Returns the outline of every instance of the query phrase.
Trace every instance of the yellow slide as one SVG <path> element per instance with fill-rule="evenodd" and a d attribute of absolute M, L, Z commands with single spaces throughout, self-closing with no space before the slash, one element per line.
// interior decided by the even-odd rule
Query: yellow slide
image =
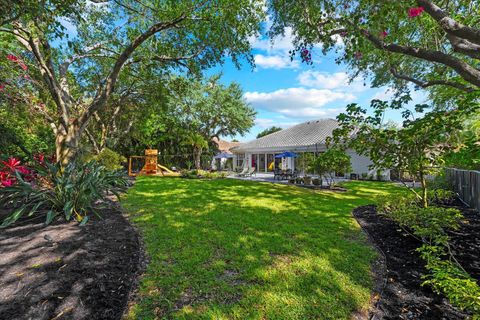
<path fill-rule="evenodd" d="M 160 169 L 160 173 L 163 175 L 174 176 L 179 176 L 180 174 L 176 172 L 171 171 L 171 170 L 164 166 L 159 164 L 157 164 L 157 168 Z M 166 171 L 166 175 L 165 173 Z"/>
<path fill-rule="evenodd" d="M 271 162 L 269 166 L 268 165 L 268 170 L 273 171 L 274 167 L 274 162 Z"/>
<path fill-rule="evenodd" d="M 166 167 L 159 164 L 157 164 L 157 167 L 161 170 L 171 174 L 171 173 L 175 173 Z"/>

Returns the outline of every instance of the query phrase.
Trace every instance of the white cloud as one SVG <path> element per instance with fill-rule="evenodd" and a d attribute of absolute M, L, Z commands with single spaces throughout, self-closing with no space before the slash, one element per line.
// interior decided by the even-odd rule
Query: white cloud
<path fill-rule="evenodd" d="M 287 88 L 266 93 L 258 92 L 245 92 L 245 99 L 255 107 L 276 112 L 291 117 L 331 117 L 336 115 L 344 109 L 342 108 L 333 108 L 325 107 L 328 103 L 335 102 L 342 104 L 350 102 L 357 98 L 351 93 L 337 92 L 326 89 Z"/>
<path fill-rule="evenodd" d="M 267 69 L 268 68 L 278 69 L 291 68 L 298 68 L 299 62 L 295 60 L 293 62 L 288 56 L 282 55 L 284 56 L 276 55 L 267 55 L 258 54 L 254 56 L 256 66 Z"/>
<path fill-rule="evenodd" d="M 310 87 L 325 89 L 341 89 L 345 91 L 355 92 L 359 92 L 367 90 L 369 86 L 364 86 L 362 80 L 357 78 L 350 83 L 348 74 L 345 72 L 341 72 L 331 73 L 308 70 L 301 73 L 297 78 L 300 84 L 305 86 Z"/>
<path fill-rule="evenodd" d="M 303 72 L 299 75 L 297 79 L 301 85 L 311 87 L 331 89 L 336 89 L 336 88 L 345 86 L 348 82 L 348 75 L 344 72 L 331 73 L 322 72 L 318 72 L 310 70 Z"/>
<path fill-rule="evenodd" d="M 260 38 L 261 37 L 253 37 L 249 40 L 253 49 L 256 49 L 269 52 L 280 52 L 278 51 L 287 52 L 293 49 L 293 33 L 291 27 L 286 27 L 285 31 L 283 36 L 276 36 L 275 38 L 271 39 L 265 36 Z M 269 24 L 267 20 L 267 29 L 269 28 L 270 22 Z"/>
<path fill-rule="evenodd" d="M 379 92 L 375 93 L 371 100 L 376 100 L 374 99 L 380 100 L 389 101 L 393 98 L 395 93 L 393 90 L 389 89 L 386 89 L 382 91 L 377 91 Z"/>

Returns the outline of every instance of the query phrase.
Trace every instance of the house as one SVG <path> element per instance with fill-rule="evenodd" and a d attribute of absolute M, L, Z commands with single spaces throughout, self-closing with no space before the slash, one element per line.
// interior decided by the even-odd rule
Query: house
<path fill-rule="evenodd" d="M 240 145 L 240 142 L 231 142 L 223 140 L 216 138 L 211 139 L 217 146 L 218 152 L 213 158 L 211 164 L 212 169 L 217 170 L 229 169 L 233 169 L 233 160 L 234 156 L 231 149 Z"/>
<path fill-rule="evenodd" d="M 246 143 L 243 143 L 229 150 L 233 153 L 233 165 L 234 169 L 246 168 L 256 168 L 256 172 L 264 173 L 273 172 L 275 168 L 290 169 L 301 168 L 302 154 L 310 153 L 312 158 L 326 150 L 325 141 L 339 125 L 337 121 L 333 119 L 323 119 L 305 122 Z M 359 155 L 352 150 L 346 150 L 351 158 L 351 162 L 352 172 L 342 172 L 336 173 L 336 177 L 351 177 L 354 173 L 358 177 L 365 176 L 377 178 L 377 171 L 369 167 L 372 163 L 368 157 Z M 300 155 L 298 158 L 276 158 L 275 156 L 286 151 L 293 152 Z M 389 171 L 381 171 L 382 179 L 386 180 L 390 179 Z"/>

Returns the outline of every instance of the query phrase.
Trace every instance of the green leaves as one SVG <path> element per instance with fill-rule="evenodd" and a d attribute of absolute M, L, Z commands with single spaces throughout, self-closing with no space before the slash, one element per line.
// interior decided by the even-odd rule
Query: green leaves
<path fill-rule="evenodd" d="M 417 250 L 425 261 L 428 273 L 422 277 L 426 280 L 421 284 L 431 286 L 433 290 L 446 296 L 451 303 L 462 309 L 466 309 L 480 316 L 480 288 L 474 279 L 459 265 L 451 254 L 449 241 L 448 230 L 456 230 L 460 227 L 459 222 L 463 217 L 459 209 L 436 206 L 431 206 L 427 208 L 421 208 L 421 203 L 412 195 L 402 197 L 394 196 L 385 197 L 378 203 L 378 211 L 393 219 L 407 232 L 411 232 L 413 236 L 422 241 L 423 245 Z M 436 199 L 436 203 L 441 203 L 454 197 L 453 192 L 439 189 L 427 194 L 431 200 Z"/>
<path fill-rule="evenodd" d="M 264 136 L 268 135 L 272 133 L 277 132 L 282 130 L 282 128 L 274 126 L 271 127 L 266 129 L 257 134 L 256 138 L 258 139 Z"/>
<path fill-rule="evenodd" d="M 337 146 L 335 147 L 329 147 L 326 151 L 319 154 L 311 166 L 320 176 L 324 176 L 336 172 L 347 172 L 351 170 L 351 159 L 349 155 L 343 150 Z M 333 183 L 333 179 L 331 179 L 330 184 Z"/>
<path fill-rule="evenodd" d="M 453 24 L 462 23 L 478 34 L 478 5 L 472 5 L 471 1 L 433 1 L 440 8 L 433 10 L 427 9 L 420 15 L 410 18 L 408 13 L 412 7 L 419 7 L 416 1 L 349 1 L 337 0 L 303 1 L 272 0 L 267 3 L 274 20 L 270 32 L 271 37 L 284 34 L 287 28 L 293 29 L 295 48 L 291 55 L 301 52 L 302 48 L 310 48 L 321 44 L 323 54 L 331 52 L 337 55 L 335 61 L 339 64 L 346 64 L 351 72 L 352 76 L 360 76 L 371 81 L 373 87 L 388 86 L 394 88 L 399 96 L 413 89 L 425 89 L 432 93 L 431 97 L 439 104 L 455 101 L 469 91 L 475 90 L 478 98 L 480 75 L 475 71 L 471 73 L 466 69 L 476 68 L 478 60 L 478 51 L 471 45 L 467 51 L 460 48 L 459 43 L 468 40 L 457 33 L 455 39 L 434 16 L 433 12 L 442 12 L 446 18 L 453 18 L 457 21 L 448 20 Z M 465 69 L 456 67 L 455 63 L 464 64 Z M 438 92 L 443 96 L 437 100 Z"/>
<path fill-rule="evenodd" d="M 68 221 L 73 218 L 82 223 L 87 223 L 89 215 L 95 213 L 94 206 L 96 202 L 103 199 L 108 191 L 118 196 L 118 194 L 126 189 L 127 182 L 123 173 L 116 171 L 109 171 L 94 162 L 83 164 L 73 161 L 60 172 L 59 165 L 48 164 L 46 170 L 39 172 L 43 178 L 34 186 L 18 177 L 18 184 L 14 186 L 0 189 L 0 204 L 6 206 L 17 208 L 12 214 L 3 221 L 0 227 L 8 227 L 26 213 L 30 216 L 41 214 L 45 214 L 45 224 L 51 223 L 55 217 L 61 215 Z"/>

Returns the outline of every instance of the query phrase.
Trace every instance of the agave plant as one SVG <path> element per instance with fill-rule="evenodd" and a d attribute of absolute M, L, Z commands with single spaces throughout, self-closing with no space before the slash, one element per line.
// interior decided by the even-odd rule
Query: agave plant
<path fill-rule="evenodd" d="M 95 210 L 94 206 L 98 200 L 102 200 L 109 191 L 118 197 L 120 192 L 126 190 L 127 184 L 125 174 L 119 171 L 110 171 L 93 161 L 86 164 L 73 162 L 61 169 L 59 165 L 46 163 L 37 169 L 37 180 L 30 182 L 25 180 L 20 173 L 16 172 L 17 184 L 0 189 L 0 205 L 16 208 L 1 224 L 2 228 L 12 224 L 24 215 L 31 216 L 38 214 L 45 214 L 47 225 L 56 217 L 62 214 L 68 222 L 73 218 L 82 224 L 87 222 L 91 214 L 98 214 Z"/>

